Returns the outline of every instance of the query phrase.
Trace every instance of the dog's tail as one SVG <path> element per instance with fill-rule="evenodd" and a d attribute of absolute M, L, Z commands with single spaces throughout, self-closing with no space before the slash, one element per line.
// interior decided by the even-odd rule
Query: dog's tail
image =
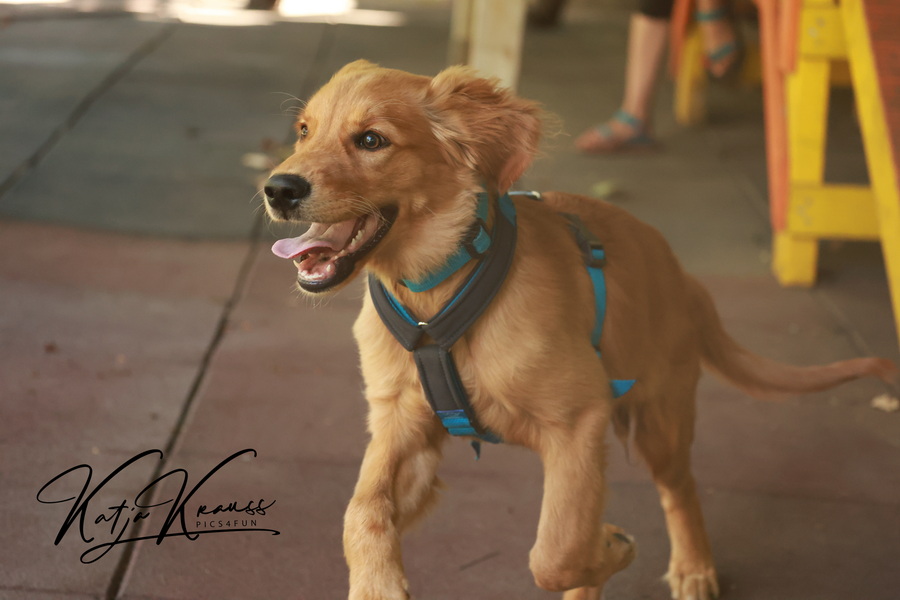
<path fill-rule="evenodd" d="M 711 297 L 699 282 L 689 277 L 690 292 L 694 318 L 701 340 L 701 356 L 706 367 L 754 397 L 767 398 L 821 391 L 851 380 L 867 376 L 877 377 L 896 389 L 898 369 L 892 361 L 881 358 L 860 358 L 836 362 L 820 366 L 799 367 L 785 364 L 754 354 L 742 347 L 725 331 Z"/>

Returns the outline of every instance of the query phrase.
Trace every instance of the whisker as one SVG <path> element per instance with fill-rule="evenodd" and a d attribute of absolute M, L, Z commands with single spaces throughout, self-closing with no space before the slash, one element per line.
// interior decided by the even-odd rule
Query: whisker
<path fill-rule="evenodd" d="M 291 109 L 297 111 L 296 115 L 305 108 L 308 102 L 294 95 L 284 92 L 273 92 L 273 94 L 286 96 L 286 98 L 282 101 L 280 106 L 282 111 L 286 111 Z M 299 106 L 292 106 L 286 109 L 284 104 L 296 102 Z"/>
<path fill-rule="evenodd" d="M 257 199 L 257 197 L 260 197 L 260 201 L 262 201 L 261 197 L 264 193 L 264 189 L 260 189 L 248 199 L 248 203 L 250 203 Z"/>

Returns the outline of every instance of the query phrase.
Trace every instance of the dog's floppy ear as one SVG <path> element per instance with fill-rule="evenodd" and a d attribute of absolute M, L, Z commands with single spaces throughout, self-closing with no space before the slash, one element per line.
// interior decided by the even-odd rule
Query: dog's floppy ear
<path fill-rule="evenodd" d="M 359 59 L 345 65 L 334 74 L 333 78 L 336 78 L 340 76 L 349 74 L 356 71 L 361 71 L 378 68 L 378 65 L 367 60 L 363 59 Z"/>
<path fill-rule="evenodd" d="M 541 134 L 541 111 L 537 103 L 518 98 L 510 91 L 499 86 L 497 80 L 483 78 L 467 67 L 456 66 L 448 68 L 434 77 L 426 93 L 426 109 L 432 124 L 432 130 L 447 158 L 478 173 L 489 190 L 503 194 L 530 165 L 537 151 Z"/>

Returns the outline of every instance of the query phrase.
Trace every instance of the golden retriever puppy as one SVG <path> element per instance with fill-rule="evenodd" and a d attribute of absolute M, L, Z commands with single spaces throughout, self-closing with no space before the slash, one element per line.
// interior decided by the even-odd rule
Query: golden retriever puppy
<path fill-rule="evenodd" d="M 273 252 L 296 263 L 299 288 L 311 294 L 330 293 L 364 271 L 426 335 L 412 345 L 430 344 L 428 321 L 449 304 L 474 270 L 503 244 L 497 242 L 425 290 L 410 286 L 446 269 L 447 260 L 472 243 L 473 226 L 495 233 L 502 218 L 515 223 L 514 253 L 507 274 L 492 278 L 496 295 L 448 351 L 479 431 L 538 452 L 545 472 L 544 498 L 529 565 L 538 587 L 565 592 L 566 600 L 599 598 L 603 583 L 633 560 L 634 541 L 616 527 L 604 523 L 604 440 L 611 423 L 621 437 L 631 434 L 658 487 L 672 545 L 667 578 L 674 598 L 708 600 L 718 595 L 716 572 L 689 463 L 698 379 L 703 365 L 753 395 L 791 394 L 823 389 L 865 375 L 892 380 L 896 367 L 884 359 L 865 358 L 806 368 L 785 366 L 747 352 L 725 333 L 707 291 L 682 268 L 660 233 L 613 205 L 585 197 L 547 192 L 541 201 L 516 196 L 512 219 L 505 193 L 532 161 L 542 132 L 540 107 L 461 67 L 451 67 L 431 79 L 358 61 L 343 67 L 307 104 L 297 119 L 298 140 L 293 154 L 276 168 L 264 188 L 268 213 L 272 219 L 310 223 L 305 235 L 276 242 Z M 371 437 L 345 518 L 344 549 L 350 572 L 350 600 L 397 600 L 409 598 L 401 557 L 401 533 L 435 502 L 438 464 L 449 427 L 428 403 L 414 355 L 390 331 L 369 294 L 354 327 L 366 387 Z M 604 245 L 607 312 L 598 354 L 591 337 L 597 321 L 597 292 L 569 216 L 575 215 Z M 628 392 L 615 399 L 611 382 L 618 379 L 637 381 Z M 482 220 L 477 197 L 488 199 Z"/>

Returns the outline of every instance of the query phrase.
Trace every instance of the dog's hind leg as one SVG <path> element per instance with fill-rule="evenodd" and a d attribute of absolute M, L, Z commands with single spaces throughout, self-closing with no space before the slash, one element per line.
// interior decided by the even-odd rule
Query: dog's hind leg
<path fill-rule="evenodd" d="M 600 587 L 615 573 L 627 567 L 635 556 L 634 541 L 617 527 L 602 523 L 605 487 L 603 470 L 605 466 L 603 440 L 609 414 L 602 400 L 595 399 L 592 407 L 584 410 L 570 426 L 543 428 L 539 450 L 544 466 L 544 493 L 536 543 L 530 552 L 530 567 L 538 586 L 549 591 L 562 591 L 585 587 Z"/>
<path fill-rule="evenodd" d="M 664 404 L 644 404 L 635 414 L 635 444 L 650 468 L 664 511 L 671 548 L 669 568 L 665 578 L 669 584 L 673 598 L 684 600 L 711 600 L 719 596 L 716 572 L 693 476 L 690 469 L 690 448 L 693 437 L 695 409 L 694 402 L 697 381 L 695 376 L 691 382 L 681 382 L 680 389 L 670 389 Z"/>
<path fill-rule="evenodd" d="M 371 440 L 362 463 L 359 479 L 345 515 L 344 532 L 344 552 L 350 572 L 350 600 L 407 600 L 409 596 L 402 564 L 400 537 L 402 531 L 433 504 L 439 482 L 435 474 L 441 458 L 441 442 L 446 435 L 432 415 L 411 414 L 403 410 L 401 400 L 386 402 L 372 403 L 370 415 Z"/>

